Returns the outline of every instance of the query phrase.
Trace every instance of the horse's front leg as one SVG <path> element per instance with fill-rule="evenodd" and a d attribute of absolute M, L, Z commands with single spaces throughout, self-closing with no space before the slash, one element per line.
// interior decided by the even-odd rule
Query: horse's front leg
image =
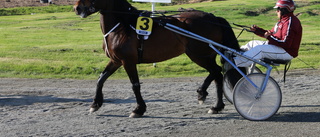
<path fill-rule="evenodd" d="M 106 67 L 102 73 L 101 73 L 97 83 L 96 90 L 96 94 L 95 94 L 93 102 L 90 109 L 90 113 L 97 111 L 102 105 L 103 103 L 103 95 L 102 90 L 104 83 L 107 79 L 110 76 L 122 65 L 113 63 L 115 62 L 109 61 L 108 65 Z"/>
<path fill-rule="evenodd" d="M 145 102 L 142 97 L 141 95 L 140 88 L 141 87 L 140 84 L 137 70 L 136 66 L 137 65 L 132 63 L 126 64 L 124 62 L 124 67 L 129 77 L 132 84 L 132 89 L 134 93 L 136 98 L 137 106 L 130 115 L 129 117 L 134 118 L 141 117 L 146 111 L 146 106 Z"/>

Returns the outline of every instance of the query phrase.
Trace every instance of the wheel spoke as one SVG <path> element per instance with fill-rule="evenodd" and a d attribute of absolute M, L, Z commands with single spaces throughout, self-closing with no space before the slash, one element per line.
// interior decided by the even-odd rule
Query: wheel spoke
<path fill-rule="evenodd" d="M 256 99 L 255 96 L 258 92 L 256 88 L 244 78 L 241 79 L 236 85 L 234 89 L 234 95 L 233 99 L 236 109 L 240 115 L 247 119 L 252 120 L 264 120 L 270 117 L 275 113 L 276 113 L 280 106 L 281 102 L 281 91 L 277 83 L 270 77 L 269 76 L 267 87 L 261 97 L 262 98 Z M 265 78 L 265 74 L 251 74 L 247 76 L 257 85 L 262 85 L 263 82 Z"/>

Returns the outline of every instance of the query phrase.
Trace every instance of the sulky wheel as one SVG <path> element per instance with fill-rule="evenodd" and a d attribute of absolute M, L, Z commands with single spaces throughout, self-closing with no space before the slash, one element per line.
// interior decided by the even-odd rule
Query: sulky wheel
<path fill-rule="evenodd" d="M 223 85 L 224 95 L 227 100 L 232 104 L 233 104 L 233 87 L 232 85 L 229 81 L 228 77 L 224 76 L 223 81 Z M 253 73 L 262 73 L 262 72 L 259 68 L 255 67 L 254 68 Z M 246 72 L 250 72 L 249 71 L 248 69 L 250 68 L 245 68 L 247 69 Z M 226 73 L 228 73 L 227 71 Z"/>
<path fill-rule="evenodd" d="M 234 91 L 233 96 L 233 102 L 236 109 L 240 115 L 249 120 L 265 120 L 269 118 L 275 114 L 278 110 L 281 104 L 282 99 L 282 95 L 281 90 L 279 86 L 275 80 L 273 78 L 269 77 L 266 88 L 265 89 L 260 98 L 256 98 L 256 96 L 259 91 L 249 82 L 244 78 L 240 79 L 236 85 L 233 91 Z M 261 87 L 266 76 L 265 74 L 257 73 L 252 73 L 254 74 L 249 74 L 247 77 L 260 88 Z"/>

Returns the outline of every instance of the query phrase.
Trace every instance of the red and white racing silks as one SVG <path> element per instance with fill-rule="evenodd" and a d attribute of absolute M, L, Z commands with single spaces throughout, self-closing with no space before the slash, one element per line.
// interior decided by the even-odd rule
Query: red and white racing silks
<path fill-rule="evenodd" d="M 282 16 L 282 17 L 279 21 L 273 28 L 273 29 L 269 31 L 273 34 L 266 39 L 268 40 L 268 44 L 274 45 L 282 48 L 287 52 L 293 57 L 297 57 L 301 41 L 302 35 L 302 27 L 300 22 L 298 18 L 291 13 L 287 14 Z M 264 32 L 265 34 L 266 30 L 258 30 L 256 34 L 262 37 L 264 37 Z"/>

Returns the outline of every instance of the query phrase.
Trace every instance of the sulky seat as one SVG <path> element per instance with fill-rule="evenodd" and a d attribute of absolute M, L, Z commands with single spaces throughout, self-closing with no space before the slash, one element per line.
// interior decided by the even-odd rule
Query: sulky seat
<path fill-rule="evenodd" d="M 276 59 L 272 59 L 264 58 L 260 60 L 268 64 L 275 66 L 280 66 L 278 65 L 283 64 L 285 65 L 284 69 L 283 82 L 285 83 L 286 78 L 286 74 L 289 69 L 291 64 L 291 60 L 286 60 Z M 280 72 L 276 69 L 278 73 Z"/>

